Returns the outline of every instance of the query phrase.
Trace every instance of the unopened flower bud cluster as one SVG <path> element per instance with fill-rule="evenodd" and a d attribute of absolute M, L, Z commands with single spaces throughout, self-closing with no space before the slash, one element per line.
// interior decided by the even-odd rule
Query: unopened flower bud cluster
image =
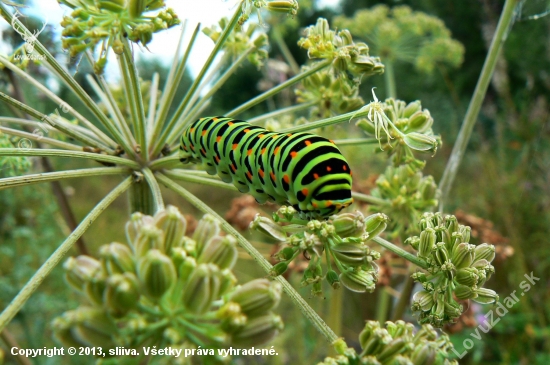
<path fill-rule="evenodd" d="M 199 221 L 192 237 L 185 236 L 187 222 L 177 208 L 170 206 L 159 212 L 154 217 L 135 213 L 125 227 L 129 245 L 115 242 L 100 247 L 100 260 L 84 255 L 68 259 L 64 264 L 67 282 L 75 289 L 84 295 L 88 303 L 55 319 L 53 323 L 55 335 L 67 346 L 100 346 L 111 349 L 116 346 L 165 345 L 181 346 L 190 344 L 220 346 L 228 345 L 237 346 L 257 345 L 272 339 L 282 328 L 282 319 L 271 311 L 278 306 L 281 294 L 281 284 L 263 279 L 254 280 L 242 286 L 236 286 L 237 280 L 231 270 L 237 261 L 236 240 L 231 236 L 221 236 L 219 223 L 211 216 L 207 215 Z"/>
<path fill-rule="evenodd" d="M 294 17 L 297 13 L 299 8 L 298 0 L 275 0 L 271 1 L 265 0 L 244 0 L 242 3 L 242 13 L 238 21 L 238 25 L 241 26 L 250 18 L 251 11 L 256 11 L 258 18 L 260 24 L 264 24 L 263 23 L 261 15 L 261 10 L 265 9 L 271 12 L 285 14 L 290 17 Z"/>
<path fill-rule="evenodd" d="M 124 50 L 123 38 L 127 38 L 131 41 L 145 46 L 152 40 L 153 34 L 180 24 L 180 20 L 171 8 L 164 10 L 166 3 L 162 0 L 99 0 L 91 1 L 59 0 L 60 3 L 73 9 L 69 16 L 65 16 L 60 24 L 63 28 L 62 35 L 62 46 L 69 51 L 70 56 L 74 57 L 101 44 L 101 55 L 95 66 L 95 72 L 101 74 L 106 62 L 106 53 L 111 47 L 116 54 L 122 54 Z"/>
<path fill-rule="evenodd" d="M 341 338 L 335 342 L 334 346 L 339 355 L 333 358 L 329 357 L 317 365 L 390 365 L 399 364 L 422 365 L 457 365 L 456 360 L 448 360 L 449 353 L 453 346 L 446 334 L 440 334 L 430 325 L 423 325 L 415 334 L 413 324 L 399 320 L 395 322 L 386 321 L 384 329 L 378 321 L 367 321 L 363 330 L 359 335 L 359 341 L 362 351 L 358 355 L 353 348 L 349 348 Z"/>
<path fill-rule="evenodd" d="M 428 266 L 427 273 L 419 272 L 412 275 L 415 281 L 421 283 L 423 289 L 415 294 L 413 298 L 412 310 L 418 314 L 420 323 L 430 323 L 436 327 L 440 327 L 447 323 L 455 322 L 463 311 L 463 306 L 458 303 L 456 299 L 461 300 L 471 299 L 479 303 L 486 304 L 498 302 L 498 296 L 496 291 L 482 287 L 494 272 L 494 268 L 491 263 L 495 257 L 495 246 L 485 243 L 476 246 L 469 243 L 470 237 L 470 227 L 458 224 L 455 216 L 451 215 L 444 216 L 439 213 L 425 213 L 419 223 L 421 230 L 420 235 L 411 237 L 405 241 L 418 251 L 417 256 L 426 261 Z"/>
<path fill-rule="evenodd" d="M 272 275 L 280 275 L 288 269 L 289 264 L 301 254 L 309 260 L 309 264 L 302 277 L 302 286 L 312 285 L 312 294 L 317 295 L 322 295 L 322 281 L 326 280 L 333 288 L 337 289 L 342 285 L 348 289 L 357 292 L 373 292 L 378 278 L 378 267 L 374 261 L 380 258 L 380 254 L 368 247 L 365 243 L 383 232 L 387 225 L 388 217 L 383 214 L 379 213 L 366 217 L 360 212 L 338 214 L 331 217 L 329 221 L 312 220 L 308 222 L 294 220 L 296 212 L 294 208 L 283 206 L 272 216 L 274 220 L 258 215 L 251 224 L 251 228 L 268 235 L 284 244 L 283 248 L 275 255 L 280 261 L 273 267 Z M 326 270 L 323 269 L 323 258 L 326 263 Z M 338 272 L 332 269 L 333 262 Z"/>

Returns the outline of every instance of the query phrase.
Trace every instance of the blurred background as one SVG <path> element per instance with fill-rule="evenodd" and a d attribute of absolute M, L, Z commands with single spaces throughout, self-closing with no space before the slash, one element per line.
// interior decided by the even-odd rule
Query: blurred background
<path fill-rule="evenodd" d="M 496 273 L 488 284 L 503 298 L 516 290 L 529 272 L 542 279 L 487 333 L 482 333 L 460 364 L 550 364 L 550 197 L 550 18 L 549 0 L 524 0 L 518 2 L 515 17 L 456 180 L 445 206 L 445 212 L 457 215 L 460 223 L 472 226 L 475 243 L 487 242 L 497 245 Z M 284 52 L 290 52 L 298 66 L 307 62 L 307 53 L 296 45 L 304 27 L 314 24 L 318 17 L 324 17 L 333 25 L 339 15 L 352 19 L 356 11 L 382 4 L 392 7 L 404 5 L 440 19 L 451 32 L 451 37 L 463 45 L 464 52 L 452 66 L 421 67 L 414 49 L 415 43 L 407 44 L 406 39 L 398 46 L 405 54 L 392 54 L 366 33 L 363 39 L 371 48 L 370 54 L 392 59 L 397 97 L 407 102 L 418 100 L 430 111 L 435 121 L 432 129 L 443 138 L 443 146 L 435 157 L 429 159 L 423 172 L 440 180 L 478 78 L 504 2 L 500 0 L 438 1 L 434 0 L 396 1 L 345 0 L 319 2 L 299 0 L 300 10 L 295 19 L 281 19 L 278 27 L 266 28 L 270 37 L 269 61 L 261 70 L 251 65 L 244 66 L 215 95 L 206 115 L 222 114 L 293 74 L 293 68 L 285 63 Z M 0 308 L 4 308 L 40 265 L 69 233 L 48 184 L 0 191 Z M 62 268 L 58 266 L 10 325 L 8 329 L 22 348 L 54 347 L 49 323 L 55 316 L 78 305 L 80 298 L 64 284 Z M 326 342 L 285 297 L 279 310 L 287 326 L 273 344 L 281 356 L 269 358 L 235 357 L 234 364 L 313 364 L 330 354 Z M 375 318 L 378 290 L 369 295 L 325 289 L 326 298 L 312 298 L 307 288 L 300 292 L 337 333 L 354 347 L 365 320 Z M 260 236 L 252 235 L 245 226 L 257 210 L 271 212 L 273 207 L 258 207 L 238 194 L 187 184 L 189 190 L 243 229 L 243 233 L 268 257 L 275 247 Z M 82 237 L 93 256 L 100 245 L 114 241 L 125 242 L 124 224 L 130 215 L 124 199 L 118 199 Z M 62 186 L 79 221 L 119 181 L 114 177 L 62 181 Z M 377 176 L 384 170 L 386 157 L 372 147 L 343 147 L 342 152 L 350 161 L 357 190 L 368 192 Z M 165 81 L 173 51 L 174 36 L 167 32 L 156 35 L 150 49 L 136 49 L 140 76 L 147 81 L 155 71 L 160 74 L 160 87 Z M 40 29 L 46 13 L 48 24 L 39 39 L 60 58 L 67 57 L 56 42 L 60 31 L 58 23 L 64 13 L 55 0 L 20 2 L 29 6 L 27 23 Z M 174 1 L 166 1 L 181 18 L 210 25 L 233 12 L 233 2 Z M 443 329 L 449 334 L 459 354 L 465 350 L 463 344 L 491 308 L 471 305 L 458 324 Z M 213 45 L 210 39 L 201 34 L 201 45 L 193 55 L 189 70 L 178 92 L 181 97 Z M 366 103 L 372 99 L 371 88 L 375 86 L 379 100 L 389 95 L 383 75 L 363 80 L 361 95 Z M 79 102 L 63 86 L 49 79 L 48 70 L 32 65 L 29 70 L 39 79 L 58 90 L 58 95 L 73 106 Z M 56 106 L 21 82 L 28 104 L 45 113 L 53 112 Z M 242 281 L 262 276 L 263 272 L 242 252 L 236 271 Z M 284 94 L 274 101 L 257 106 L 241 117 L 245 119 L 293 102 L 295 96 Z M 5 53 L 22 42 L 3 20 L 0 50 Z M 191 217 L 200 218 L 199 212 L 167 189 L 165 201 L 178 207 Z M 92 95 L 83 75 L 92 71 L 82 62 L 65 59 L 73 74 Z M 31 359 L 31 364 L 92 363 L 92 358 L 41 358 Z M 351 123 L 328 132 L 351 138 L 361 137 L 363 133 Z M 399 292 L 403 276 L 398 271 L 383 284 Z M 0 70 L 0 89 L 9 89 L 15 79 L 5 70 Z M 75 168 L 69 160 L 56 159 L 54 168 Z M 290 273 L 289 280 L 298 288 L 301 275 Z M 108 80 L 116 83 L 116 67 L 107 71 Z M 0 115 L 12 115 L 6 105 L 0 105 Z M 39 171 L 41 165 L 32 160 L 30 171 Z M 10 165 L 6 159 L 0 167 L 0 176 Z M 5 363 L 12 364 L 16 361 L 6 354 Z M 404 319 L 417 323 L 408 311 Z"/>

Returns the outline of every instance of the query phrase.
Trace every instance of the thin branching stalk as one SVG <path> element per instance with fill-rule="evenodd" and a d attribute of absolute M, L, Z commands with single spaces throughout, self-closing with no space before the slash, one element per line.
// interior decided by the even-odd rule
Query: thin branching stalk
<path fill-rule="evenodd" d="M 182 187 L 170 179 L 160 173 L 157 173 L 158 180 L 183 197 L 198 209 L 204 213 L 212 214 L 221 224 L 223 229 L 228 233 L 236 237 L 240 245 L 262 268 L 266 273 L 270 273 L 272 266 L 253 245 L 249 242 L 233 227 L 218 214 L 199 199 Z M 299 308 L 306 317 L 325 338 L 330 343 L 334 342 L 338 337 L 332 330 L 314 310 L 307 303 L 285 278 L 281 276 L 278 276 L 273 279 L 278 281 L 282 286 L 284 291 Z"/>
<path fill-rule="evenodd" d="M 305 78 L 330 65 L 332 60 L 326 60 L 319 62 L 310 68 L 306 71 L 297 75 L 277 86 L 263 93 L 225 114 L 225 116 L 230 117 L 234 117 L 239 114 L 264 101 L 277 94 L 283 90 L 299 82 Z"/>
<path fill-rule="evenodd" d="M 190 87 L 181 103 L 161 134 L 153 150 L 152 156 L 156 156 L 160 151 L 164 142 L 167 141 L 167 136 L 171 133 L 177 122 L 181 117 L 189 102 L 193 97 L 199 86 L 201 84 L 206 73 L 210 67 L 216 56 L 222 48 L 230 34 L 237 24 L 242 11 L 241 6 L 238 6 L 233 16 L 220 36 L 213 49 L 203 66 L 201 70 Z"/>
<path fill-rule="evenodd" d="M 156 159 L 156 160 L 150 162 L 148 167 L 152 169 L 150 170 L 156 170 L 169 167 L 170 166 L 176 166 L 179 164 L 181 167 L 180 157 L 177 155 L 171 155 L 173 156 L 168 156 Z"/>
<path fill-rule="evenodd" d="M 284 108 L 273 111 L 248 120 L 249 123 L 254 124 L 262 122 L 268 119 L 273 118 L 279 117 L 283 115 L 294 113 L 301 111 L 306 110 L 315 105 L 319 102 L 314 100 L 304 103 Z"/>
<path fill-rule="evenodd" d="M 441 192 L 440 205 L 439 210 L 443 211 L 445 201 L 448 197 L 452 185 L 465 152 L 474 126 L 476 122 L 497 62 L 498 56 L 506 39 L 510 27 L 513 21 L 514 10 L 519 0 L 506 0 L 505 4 L 480 75 L 458 136 L 447 164 L 442 178 L 439 184 Z"/>
<path fill-rule="evenodd" d="M 99 143 L 95 140 L 79 132 L 75 129 L 71 129 L 65 125 L 58 123 L 52 118 L 17 100 L 4 93 L 0 92 L 0 101 L 3 101 L 15 107 L 25 113 L 39 120 L 43 121 L 69 136 L 83 143 L 88 146 L 95 147 L 114 154 L 114 150 L 101 143 Z"/>
<path fill-rule="evenodd" d="M 129 167 L 133 169 L 139 169 L 140 167 L 136 162 L 128 159 L 114 156 L 86 152 L 68 151 L 53 149 L 32 149 L 10 148 L 0 148 L 0 156 L 44 156 L 61 157 L 78 158 L 94 160 L 100 162 L 104 162 L 116 164 Z"/>
<path fill-rule="evenodd" d="M 164 210 L 164 203 L 161 191 L 157 181 L 152 171 L 148 168 L 144 168 L 141 170 L 150 188 L 153 200 L 155 213 L 159 211 Z"/>
<path fill-rule="evenodd" d="M 291 69 L 294 75 L 300 73 L 300 67 L 294 58 L 291 52 L 285 42 L 278 27 L 274 26 L 272 29 L 272 38 L 275 42 L 279 48 L 284 58 L 287 62 Z"/>
<path fill-rule="evenodd" d="M 394 311 L 392 315 L 392 321 L 396 321 L 402 318 L 408 306 L 414 285 L 414 280 L 411 276 L 415 270 L 414 266 L 411 265 L 408 270 L 408 274 L 404 282 L 403 288 L 401 290 L 398 302 L 395 306 Z"/>
<path fill-rule="evenodd" d="M 375 138 L 349 138 L 351 139 L 346 139 L 334 140 L 334 143 L 338 146 L 350 146 L 354 145 L 373 144 L 378 143 L 378 140 Z"/>
<path fill-rule="evenodd" d="M 220 180 L 217 180 L 206 177 L 203 177 L 195 175 L 191 175 L 181 171 L 168 170 L 164 172 L 165 175 L 174 179 L 189 182 L 196 183 L 204 186 L 208 186 L 230 190 L 234 191 L 238 191 L 236 187 L 231 184 L 226 183 Z"/>
<path fill-rule="evenodd" d="M 91 131 L 104 143 L 108 146 L 115 147 L 116 143 L 88 120 L 67 103 L 45 86 L 32 77 L 27 73 L 16 66 L 6 58 L 0 55 L 0 63 L 1 63 L 15 74 L 34 86 L 55 103 L 62 108 L 62 111 L 71 114 Z"/>
<path fill-rule="evenodd" d="M 146 131 L 147 129 L 147 136 L 151 135 L 154 124 L 156 112 L 156 107 L 158 94 L 159 80 L 160 78 L 158 72 L 155 72 L 153 75 L 149 92 L 149 105 Z"/>
<path fill-rule="evenodd" d="M 132 177 L 128 177 L 114 189 L 94 207 L 78 226 L 34 274 L 11 302 L 0 315 L 0 331 L 3 331 L 6 326 L 20 310 L 30 297 L 38 288 L 45 279 L 63 258 L 72 247 L 79 237 L 83 235 L 86 231 L 101 213 L 119 196 L 132 184 Z"/>
<path fill-rule="evenodd" d="M 45 57 L 46 63 L 51 69 L 73 92 L 96 117 L 105 128 L 109 131 L 116 142 L 121 145 L 130 156 L 135 157 L 132 147 L 123 137 L 99 107 L 70 74 L 57 61 L 41 42 L 35 39 L 34 46 L 37 53 Z M 14 19 L 4 3 L 0 2 L 0 15 L 10 24 L 14 24 L 29 37 L 33 34 L 18 19 Z"/>
<path fill-rule="evenodd" d="M 357 200 L 374 205 L 387 205 L 388 203 L 386 200 L 369 195 L 355 192 L 352 192 L 352 197 Z"/>
<path fill-rule="evenodd" d="M 384 76 L 386 88 L 387 98 L 395 98 L 397 97 L 396 92 L 396 85 L 394 69 L 393 61 L 389 60 L 391 61 L 386 61 L 384 64 L 385 67 L 384 72 Z"/>
<path fill-rule="evenodd" d="M 53 146 L 58 147 L 69 150 L 78 151 L 82 151 L 82 147 L 80 146 L 57 140 L 52 138 L 44 137 L 38 134 L 31 133 L 5 127 L 0 127 L 0 132 L 10 135 L 16 136 L 39 142 Z"/>
<path fill-rule="evenodd" d="M 324 119 L 306 124 L 288 128 L 280 130 L 280 133 L 292 133 L 303 132 L 318 128 L 325 127 L 327 126 L 344 122 L 349 122 L 353 118 L 363 117 L 368 115 L 368 110 L 363 110 L 355 111 L 340 115 Z"/>
<path fill-rule="evenodd" d="M 0 190 L 20 186 L 38 183 L 54 181 L 65 179 L 85 177 L 96 176 L 118 175 L 121 174 L 128 175 L 128 168 L 120 167 L 97 167 L 99 168 L 94 168 L 71 170 L 33 174 L 4 178 L 0 179 Z"/>
<path fill-rule="evenodd" d="M 388 241 L 380 237 L 376 237 L 371 239 L 388 250 L 405 259 L 409 261 L 419 267 L 424 269 L 428 269 L 427 263 L 414 255 L 410 253 Z"/>
<path fill-rule="evenodd" d="M 5 344 L 9 349 L 16 348 L 21 348 L 21 347 L 18 343 L 13 335 L 6 329 L 5 329 L 1 332 L 0 333 L 0 337 Z M 27 357 L 23 354 L 21 354 L 17 351 L 16 350 L 14 357 L 18 364 L 23 365 L 33 365 Z"/>

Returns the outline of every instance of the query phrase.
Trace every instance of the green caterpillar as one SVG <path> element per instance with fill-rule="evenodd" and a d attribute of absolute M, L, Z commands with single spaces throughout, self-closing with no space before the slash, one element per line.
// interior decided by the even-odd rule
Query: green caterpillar
<path fill-rule="evenodd" d="M 287 205 L 292 205 L 299 213 L 301 217 L 309 219 L 324 218 L 336 213 L 352 203 L 351 191 L 352 177 L 351 171 L 347 162 L 333 142 L 317 135 L 306 133 L 289 134 L 270 132 L 260 126 L 252 126 L 247 122 L 225 117 L 205 117 L 194 122 L 183 132 L 180 149 L 182 153 L 180 161 L 184 163 L 195 162 L 206 162 L 206 172 L 212 175 L 218 174 L 224 182 L 231 182 L 243 193 L 251 193 L 259 203 L 264 203 L 268 200 Z"/>

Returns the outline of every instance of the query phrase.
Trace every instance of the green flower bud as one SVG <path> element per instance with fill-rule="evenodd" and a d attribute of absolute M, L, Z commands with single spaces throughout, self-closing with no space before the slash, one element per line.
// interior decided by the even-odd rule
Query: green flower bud
<path fill-rule="evenodd" d="M 414 294 L 413 298 L 412 309 L 414 311 L 427 311 L 431 309 L 434 304 L 434 299 L 433 294 L 423 290 L 420 291 Z"/>
<path fill-rule="evenodd" d="M 403 140 L 407 146 L 414 150 L 421 151 L 431 151 L 435 152 L 439 144 L 436 138 L 423 134 L 416 132 L 411 132 L 406 134 L 403 138 Z"/>
<path fill-rule="evenodd" d="M 171 253 L 170 257 L 173 263 L 176 270 L 177 273 L 180 266 L 181 266 L 188 256 L 186 250 L 181 247 L 174 247 L 171 249 Z"/>
<path fill-rule="evenodd" d="M 365 227 L 364 220 L 365 218 L 361 212 L 357 211 L 353 213 L 345 213 L 337 215 L 333 220 L 332 223 L 335 229 L 335 233 L 341 237 L 360 237 L 365 231 Z"/>
<path fill-rule="evenodd" d="M 438 242 L 435 247 L 434 253 L 433 256 L 437 265 L 441 266 L 445 264 L 449 261 L 449 255 L 447 251 L 443 242 Z"/>
<path fill-rule="evenodd" d="M 187 222 L 183 216 L 175 206 L 168 205 L 165 210 L 161 211 L 155 215 L 155 226 L 164 232 L 164 241 L 163 245 L 164 249 L 163 252 L 169 253 L 173 247 L 178 247 L 182 245 L 183 238 L 186 232 Z"/>
<path fill-rule="evenodd" d="M 101 306 L 103 303 L 103 296 L 106 285 L 106 278 L 103 272 L 99 271 L 95 271 L 97 272 L 85 283 L 84 287 L 84 291 L 89 300 L 94 304 Z"/>
<path fill-rule="evenodd" d="M 295 247 L 289 247 L 287 246 L 281 250 L 276 254 L 275 255 L 276 258 L 282 261 L 291 260 L 299 249 Z"/>
<path fill-rule="evenodd" d="M 116 39 L 113 41 L 112 48 L 115 54 L 120 55 L 122 55 L 124 52 L 124 45 L 121 40 L 117 39 Z"/>
<path fill-rule="evenodd" d="M 457 283 L 470 287 L 472 287 L 476 286 L 479 280 L 479 272 L 476 268 L 467 267 L 458 270 L 455 277 Z"/>
<path fill-rule="evenodd" d="M 407 238 L 404 243 L 406 244 L 404 245 L 409 245 L 414 249 L 418 251 L 419 249 L 420 242 L 420 238 L 418 236 L 414 236 Z"/>
<path fill-rule="evenodd" d="M 433 123 L 433 119 L 430 114 L 428 110 L 418 111 L 413 114 L 409 119 L 409 126 L 408 130 L 420 133 L 424 133 L 431 129 Z"/>
<path fill-rule="evenodd" d="M 213 293 L 213 289 L 216 289 L 215 280 L 217 279 L 220 285 L 219 278 L 215 276 L 219 271 L 218 267 L 213 264 L 203 264 L 198 265 L 191 275 L 183 292 L 183 304 L 191 313 L 198 314 L 203 314 L 209 310 L 213 299 L 217 293 Z M 219 290 L 219 285 L 217 289 Z"/>
<path fill-rule="evenodd" d="M 280 262 L 273 266 L 271 270 L 269 275 L 273 277 L 281 275 L 288 269 L 288 264 L 290 263 L 282 261 L 284 262 Z"/>
<path fill-rule="evenodd" d="M 453 215 L 447 215 L 445 219 L 445 226 L 450 234 L 452 235 L 453 233 L 458 231 L 459 226 L 456 217 Z"/>
<path fill-rule="evenodd" d="M 155 301 L 160 299 L 172 286 L 176 281 L 176 271 L 173 262 L 165 255 L 160 251 L 155 249 L 147 252 L 145 256 L 140 259 L 138 270 L 138 275 L 145 293 L 149 298 Z"/>
<path fill-rule="evenodd" d="M 418 100 L 416 100 L 406 105 L 405 109 L 404 107 L 403 116 L 405 118 L 409 118 L 415 113 L 421 110 L 421 102 Z"/>
<path fill-rule="evenodd" d="M 431 255 L 436 243 L 436 234 L 434 228 L 426 228 L 420 235 L 420 239 L 418 247 L 418 256 L 423 258 L 427 258 Z"/>
<path fill-rule="evenodd" d="M 272 1 L 268 2 L 266 8 L 270 11 L 285 13 L 289 15 L 290 16 L 295 16 L 297 13 L 298 7 L 299 9 L 298 2 L 295 0 L 286 0 L 280 1 L 282 0 L 275 0 L 277 1 Z"/>
<path fill-rule="evenodd" d="M 277 224 L 271 220 L 256 213 L 255 219 L 250 223 L 250 229 L 256 230 L 273 238 L 278 241 L 283 242 L 287 240 L 287 235 L 285 231 Z"/>
<path fill-rule="evenodd" d="M 476 298 L 478 295 L 476 291 L 476 290 L 471 287 L 466 286 L 462 285 L 458 285 L 454 291 L 456 297 L 461 300 L 470 299 Z"/>
<path fill-rule="evenodd" d="M 381 329 L 380 328 L 380 323 L 377 321 L 367 320 L 364 329 L 360 332 L 359 337 L 359 342 L 361 346 L 361 348 L 365 348 L 372 337 L 375 330 Z"/>
<path fill-rule="evenodd" d="M 56 339 L 61 342 L 64 346 L 77 348 L 85 345 L 76 338 L 72 332 L 73 322 L 65 317 L 66 312 L 63 316 L 55 318 L 52 322 L 53 333 Z M 2 358 L 0 355 L 0 361 Z"/>
<path fill-rule="evenodd" d="M 76 310 L 67 312 L 63 316 L 73 317 L 71 319 L 74 325 L 72 331 L 76 340 L 88 346 L 99 346 L 106 349 L 114 347 L 113 335 L 115 335 L 118 331 L 116 324 L 101 308 L 81 307 Z"/>
<path fill-rule="evenodd" d="M 498 302 L 499 298 L 498 294 L 493 290 L 486 288 L 480 288 L 474 291 L 477 295 L 476 297 L 472 298 L 475 302 L 482 304 L 489 304 Z"/>
<path fill-rule="evenodd" d="M 365 118 L 364 118 L 357 120 L 356 126 L 360 128 L 365 131 L 368 135 L 375 135 L 377 134 L 376 129 L 373 122 Z"/>
<path fill-rule="evenodd" d="M 106 65 L 107 59 L 106 57 L 101 57 L 95 62 L 93 66 L 93 70 L 96 75 L 103 75 L 104 70 Z"/>
<path fill-rule="evenodd" d="M 74 258 L 70 257 L 64 264 L 63 266 L 65 270 L 65 279 L 73 288 L 79 291 L 83 290 L 84 286 L 86 282 L 92 280 L 96 273 L 101 271 L 101 266 L 100 262 L 93 258 L 85 255 L 81 255 Z"/>
<path fill-rule="evenodd" d="M 402 338 L 398 338 L 390 342 L 377 357 L 377 358 L 381 363 L 385 363 L 391 359 L 395 356 L 403 352 L 407 349 L 408 342 Z"/>
<path fill-rule="evenodd" d="M 458 231 L 459 232 L 460 232 L 462 236 L 462 241 L 460 242 L 469 242 L 470 239 L 471 229 L 469 226 L 464 226 L 460 225 Z"/>
<path fill-rule="evenodd" d="M 452 256 L 451 260 L 457 269 L 468 267 L 472 264 L 474 258 L 474 254 L 475 246 L 467 243 L 461 243 L 456 246 Z"/>
<path fill-rule="evenodd" d="M 362 244 L 346 243 L 339 243 L 331 248 L 331 250 L 336 260 L 337 260 L 346 265 L 355 266 L 359 266 L 369 263 L 368 257 L 369 249 L 366 245 Z"/>
<path fill-rule="evenodd" d="M 102 259 L 103 266 L 106 272 L 111 275 L 127 272 L 135 272 L 135 264 L 133 255 L 129 247 L 121 243 L 113 242 L 113 243 L 101 246 L 99 252 Z"/>
<path fill-rule="evenodd" d="M 121 274 L 115 274 L 107 278 L 104 302 L 110 313 L 116 317 L 120 317 L 136 307 L 138 303 L 140 295 L 137 279 L 133 273 L 127 273 Z"/>
<path fill-rule="evenodd" d="M 232 236 L 226 236 L 222 237 L 218 236 L 210 239 L 206 244 L 197 260 L 198 263 L 212 263 L 217 265 L 221 269 L 232 268 L 236 262 L 238 253 L 237 250 L 237 240 Z"/>
<path fill-rule="evenodd" d="M 362 355 L 375 355 L 379 353 L 392 341 L 392 337 L 389 334 L 386 329 L 380 328 L 374 330 L 371 335 L 368 341 L 367 340 L 363 349 Z"/>
<path fill-rule="evenodd" d="M 137 257 L 141 257 L 145 255 L 150 250 L 154 249 L 163 251 L 163 247 L 164 235 L 162 231 L 153 225 L 148 224 L 141 227 L 139 232 L 134 243 L 134 251 Z"/>
<path fill-rule="evenodd" d="M 225 269 L 221 271 L 219 295 L 222 296 L 226 294 L 234 288 L 237 282 L 237 279 L 233 273 L 230 269 Z"/>
<path fill-rule="evenodd" d="M 198 223 L 192 238 L 196 244 L 196 248 L 197 256 L 201 256 L 200 255 L 206 244 L 212 237 L 219 235 L 220 231 L 220 227 L 218 221 L 212 215 L 206 214 Z"/>
<path fill-rule="evenodd" d="M 255 317 L 264 314 L 277 306 L 280 301 L 282 292 L 282 286 L 277 282 L 264 279 L 256 279 L 245 284 L 236 289 L 230 296 L 228 300 L 239 304 L 243 313 L 250 317 Z"/>
<path fill-rule="evenodd" d="M 268 45 L 269 43 L 267 34 L 263 33 L 260 33 L 253 41 L 254 46 L 257 48 L 263 47 Z"/>
<path fill-rule="evenodd" d="M 452 319 L 455 319 L 461 316 L 463 311 L 463 306 L 459 304 L 453 300 L 452 302 L 445 302 L 444 305 L 444 311 L 445 315 L 446 315 Z"/>
<path fill-rule="evenodd" d="M 376 213 L 365 218 L 365 224 L 366 228 L 365 229 L 368 235 L 368 238 L 371 239 L 375 237 L 381 233 L 386 229 L 389 218 L 385 214 L 381 213 Z"/>
<path fill-rule="evenodd" d="M 256 346 L 267 342 L 273 339 L 283 328 L 283 323 L 281 317 L 271 313 L 266 315 L 248 320 L 244 326 L 231 335 L 231 343 L 236 346 L 243 347 L 247 347 Z"/>
<path fill-rule="evenodd" d="M 374 291 L 377 279 L 371 272 L 367 272 L 363 270 L 353 270 L 341 273 L 339 277 L 342 285 L 352 291 L 357 292 L 370 292 Z"/>
<path fill-rule="evenodd" d="M 333 289 L 339 289 L 340 287 L 340 282 L 338 274 L 333 270 L 329 270 L 326 275 L 326 279 L 329 283 Z"/>
<path fill-rule="evenodd" d="M 124 5 L 125 5 L 123 0 L 96 0 L 96 3 L 99 9 L 100 9 L 115 13 L 120 13 L 125 10 Z"/>
<path fill-rule="evenodd" d="M 152 223 L 153 219 L 151 216 L 146 216 L 139 212 L 131 214 L 130 220 L 126 223 L 125 228 L 126 237 L 129 244 L 132 245 L 137 237 L 140 230 L 144 223 Z"/>
<path fill-rule="evenodd" d="M 182 263 L 177 268 L 178 278 L 184 282 L 187 282 L 191 275 L 194 271 L 197 266 L 197 263 L 194 257 L 186 257 Z"/>
<path fill-rule="evenodd" d="M 483 259 L 487 260 L 489 263 L 493 261 L 495 257 L 495 247 L 496 246 L 485 243 L 482 244 L 475 247 L 475 261 L 477 261 Z"/>
<path fill-rule="evenodd" d="M 436 350 L 432 344 L 427 343 L 425 344 L 421 344 L 416 347 L 411 357 L 412 365 L 431 365 L 435 363 L 436 357 Z"/>

